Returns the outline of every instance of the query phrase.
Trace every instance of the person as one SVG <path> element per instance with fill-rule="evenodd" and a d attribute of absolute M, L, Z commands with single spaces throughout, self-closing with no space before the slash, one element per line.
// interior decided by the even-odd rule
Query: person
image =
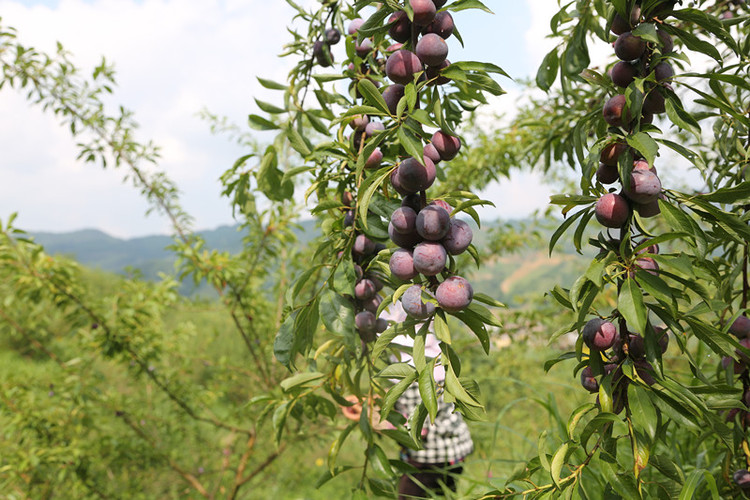
<path fill-rule="evenodd" d="M 423 449 L 417 450 L 402 448 L 401 459 L 420 471 L 400 477 L 398 489 L 399 500 L 413 498 L 424 498 L 442 493 L 443 487 L 455 492 L 457 488 L 457 478 L 463 471 L 463 463 L 466 457 L 475 450 L 469 429 L 461 414 L 456 412 L 453 403 L 446 403 L 440 395 L 438 402 L 438 409 L 434 422 L 430 422 L 428 417 L 423 426 L 421 434 Z M 417 382 L 407 388 L 394 405 L 394 409 L 408 419 L 422 402 Z M 397 323 L 406 322 L 407 316 L 399 301 L 386 310 L 382 317 Z M 427 333 L 425 341 L 425 355 L 429 358 L 437 357 L 441 352 L 438 341 L 433 333 Z M 433 375 L 436 383 L 441 390 L 445 379 L 445 369 L 436 363 Z M 393 342 L 405 347 L 412 347 L 414 341 L 410 336 L 401 335 L 394 338 Z M 402 352 L 400 361 L 413 364 L 412 356 Z"/>

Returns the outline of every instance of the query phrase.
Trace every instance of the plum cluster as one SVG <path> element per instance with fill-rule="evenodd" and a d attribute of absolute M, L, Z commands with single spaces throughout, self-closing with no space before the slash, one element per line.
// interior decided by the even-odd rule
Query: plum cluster
<path fill-rule="evenodd" d="M 315 41 L 313 47 L 313 56 L 316 62 L 322 67 L 328 67 L 332 65 L 334 61 L 334 58 L 330 48 L 332 45 L 336 45 L 341 40 L 341 34 L 336 28 L 329 28 L 324 31 L 321 39 Z"/>
<path fill-rule="evenodd" d="M 401 206 L 392 213 L 388 228 L 390 238 L 399 248 L 392 252 L 389 265 L 392 276 L 404 281 L 417 280 L 402 296 L 401 301 L 406 313 L 417 319 L 425 319 L 434 313 L 435 307 L 433 302 L 423 302 L 420 275 L 424 276 L 430 284 L 427 295 L 433 297 L 442 309 L 449 312 L 457 312 L 468 306 L 473 298 L 473 290 L 470 283 L 461 276 L 448 276 L 440 283 L 436 276 L 445 274 L 449 255 L 456 256 L 466 251 L 472 241 L 473 233 L 470 226 L 464 221 L 451 216 L 452 208 L 446 201 L 438 199 L 426 204 L 426 191 L 435 179 L 436 171 L 435 162 L 454 158 L 461 144 L 458 139 L 438 130 L 432 137 L 432 141 L 424 147 L 422 162 L 410 157 L 401 162 L 391 174 L 391 185 L 403 197 Z"/>
<path fill-rule="evenodd" d="M 672 90 L 668 83 L 674 75 L 673 67 L 661 57 L 673 51 L 674 45 L 671 36 L 662 30 L 656 30 L 660 44 L 649 44 L 630 31 L 639 24 L 641 16 L 640 6 L 635 5 L 628 20 L 616 14 L 610 28 L 618 37 L 614 44 L 615 53 L 620 60 L 610 70 L 609 75 L 615 85 L 624 89 L 631 85 L 637 77 L 644 77 L 653 73 L 656 83 L 646 82 L 646 94 L 640 112 L 639 123 L 651 123 L 653 115 L 665 112 L 664 90 Z M 635 159 L 630 166 L 627 182 L 622 182 L 624 189 L 619 193 L 610 192 L 604 195 L 597 201 L 595 208 L 596 219 L 605 227 L 614 228 L 622 227 L 628 220 L 633 210 L 637 211 L 641 217 L 652 217 L 660 213 L 658 201 L 661 195 L 662 185 L 655 168 L 639 156 L 638 152 L 629 147 L 624 138 L 618 138 L 605 146 L 600 153 L 600 164 L 596 174 L 598 182 L 607 185 L 620 181 L 620 163 L 624 157 Z M 631 131 L 636 118 L 628 107 L 625 94 L 621 93 L 610 98 L 603 107 L 603 118 L 611 127 L 621 127 Z"/>
<path fill-rule="evenodd" d="M 609 75 L 613 83 L 618 87 L 625 89 L 638 77 L 645 77 L 653 72 L 656 83 L 647 82 L 645 89 L 646 93 L 641 110 L 640 123 L 651 123 L 655 114 L 665 113 L 665 101 L 664 90 L 673 90 L 669 84 L 674 74 L 672 66 L 662 58 L 673 51 L 675 45 L 670 35 L 662 30 L 656 29 L 659 44 L 648 43 L 631 31 L 640 23 L 641 11 L 639 6 L 635 5 L 631 11 L 631 15 L 627 20 L 616 14 L 611 25 L 611 31 L 618 36 L 614 44 L 614 53 L 621 60 L 611 68 Z M 603 109 L 604 120 L 613 127 L 626 127 L 637 117 L 627 107 L 626 98 L 624 92 L 616 95 L 608 100 Z"/>
<path fill-rule="evenodd" d="M 618 414 L 625 406 L 627 399 L 627 389 L 630 379 L 623 374 L 622 365 L 626 360 L 630 360 L 639 378 L 648 385 L 652 385 L 656 382 L 653 376 L 654 368 L 646 359 L 646 349 L 643 334 L 629 332 L 622 323 L 620 329 L 611 321 L 600 318 L 593 318 L 586 323 L 581 332 L 582 341 L 592 352 L 596 352 L 604 356 L 606 360 L 601 377 L 611 376 L 613 392 L 613 411 Z M 581 385 L 591 393 L 599 392 L 599 381 L 590 365 L 583 368 L 580 375 Z M 662 353 L 666 352 L 669 342 L 668 332 L 663 327 L 653 327 L 653 332 Z"/>
<path fill-rule="evenodd" d="M 427 80 L 428 85 L 443 85 L 451 80 L 440 75 L 441 71 L 449 66 L 447 40 L 453 33 L 455 26 L 451 14 L 446 11 L 437 11 L 445 4 L 445 0 L 409 0 L 413 13 L 413 20 L 410 20 L 406 11 L 396 11 L 389 19 L 389 34 L 396 42 L 388 49 L 391 53 L 385 63 L 385 73 L 393 83 L 384 95 L 392 114 L 396 114 L 396 107 L 404 91 L 404 86 L 415 81 L 415 77 Z M 412 50 L 405 48 L 407 43 Z"/>
<path fill-rule="evenodd" d="M 387 329 L 389 323 L 386 319 L 376 316 L 379 307 L 383 299 L 379 293 L 383 287 L 382 277 L 370 270 L 366 271 L 369 263 L 381 250 L 385 249 L 385 245 L 373 241 L 364 234 L 357 234 L 352 248 L 352 256 L 355 263 L 354 268 L 357 280 L 354 289 L 354 295 L 356 308 L 355 325 L 361 339 L 365 342 L 370 342 L 374 341 L 378 333 L 381 333 Z"/>

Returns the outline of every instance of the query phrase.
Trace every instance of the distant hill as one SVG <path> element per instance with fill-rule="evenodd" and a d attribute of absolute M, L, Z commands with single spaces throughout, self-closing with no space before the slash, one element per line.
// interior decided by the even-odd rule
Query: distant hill
<path fill-rule="evenodd" d="M 29 234 L 51 254 L 65 255 L 88 267 L 121 274 L 129 269 L 138 270 L 145 279 L 156 279 L 160 273 L 173 274 L 175 257 L 167 248 L 173 241 L 170 236 L 158 235 L 126 239 L 116 238 L 96 229 L 89 229 L 64 233 L 37 232 Z M 522 305 L 526 296 L 543 294 L 550 287 L 550 283 L 561 283 L 569 287 L 575 278 L 584 270 L 586 259 L 572 251 L 562 240 L 560 247 L 550 259 L 545 248 L 524 248 L 516 253 L 491 259 L 479 270 L 470 272 L 468 276 L 476 289 L 511 305 Z M 243 234 L 237 226 L 222 226 L 215 229 L 198 232 L 206 241 L 207 248 L 234 253 L 241 251 Z M 297 236 L 304 245 L 318 235 L 315 221 L 309 220 L 300 222 L 300 228 L 296 230 Z M 207 286 L 195 288 L 191 283 L 184 283 L 180 291 L 186 295 L 213 295 Z M 484 249 L 487 235 L 472 224 L 475 231 L 475 244 Z M 487 223 L 483 228 L 497 227 L 497 224 Z M 542 240 L 548 239 L 543 233 Z"/>

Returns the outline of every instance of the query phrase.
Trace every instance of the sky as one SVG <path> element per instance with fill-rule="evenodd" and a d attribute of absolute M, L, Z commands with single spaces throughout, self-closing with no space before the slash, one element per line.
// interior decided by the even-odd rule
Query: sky
<path fill-rule="evenodd" d="M 159 166 L 178 184 L 184 208 L 195 218 L 195 229 L 208 229 L 234 223 L 227 200 L 221 197 L 220 174 L 247 151 L 221 135 L 211 135 L 208 124 L 197 115 L 203 108 L 245 128 L 247 114 L 260 112 L 252 97 L 273 101 L 275 95 L 258 85 L 257 76 L 284 82 L 293 60 L 277 57 L 289 37 L 287 30 L 293 11 L 283 0 L 0 0 L 1 26 L 16 28 L 19 42 L 51 53 L 59 40 L 86 75 L 104 58 L 115 65 L 117 84 L 113 101 L 133 111 L 140 126 L 136 138 L 143 142 L 151 140 L 162 148 Z M 123 184 L 124 171 L 78 162 L 76 143 L 57 118 L 28 103 L 23 94 L 6 87 L 0 93 L 0 220 L 4 222 L 13 211 L 19 214 L 15 224 L 23 230 L 61 232 L 94 227 L 120 238 L 170 233 L 169 221 L 155 213 L 145 216 L 149 205 L 130 184 Z M 501 16 L 471 10 L 453 15 L 466 45 L 464 50 L 453 40 L 450 45 L 449 59 L 490 61 L 502 67 L 515 79 L 533 76 L 551 42 L 545 39 L 550 17 L 557 9 L 557 0 L 528 0 L 502 3 Z M 496 202 L 497 208 L 482 211 L 483 219 L 523 217 L 547 205 L 551 192 L 537 174 L 525 174 L 488 186 L 479 195 Z M 491 100 L 492 111 L 511 112 L 518 92 L 507 78 L 498 81 L 510 94 Z M 486 0 L 488 7 L 497 9 L 500 0 Z"/>

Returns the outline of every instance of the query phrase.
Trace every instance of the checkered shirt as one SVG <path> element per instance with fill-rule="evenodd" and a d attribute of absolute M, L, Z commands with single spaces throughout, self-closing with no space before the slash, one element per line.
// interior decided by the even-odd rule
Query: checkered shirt
<path fill-rule="evenodd" d="M 460 413 L 454 412 L 454 404 L 445 403 L 441 396 L 438 400 L 438 411 L 434 422 L 430 423 L 429 418 L 425 421 L 422 433 L 423 450 L 405 450 L 408 457 L 416 462 L 433 464 L 444 463 L 452 464 L 458 462 L 473 451 L 474 447 L 468 427 Z M 393 407 L 407 418 L 412 414 L 422 401 L 419 393 L 418 384 L 415 383 L 408 387 Z"/>

